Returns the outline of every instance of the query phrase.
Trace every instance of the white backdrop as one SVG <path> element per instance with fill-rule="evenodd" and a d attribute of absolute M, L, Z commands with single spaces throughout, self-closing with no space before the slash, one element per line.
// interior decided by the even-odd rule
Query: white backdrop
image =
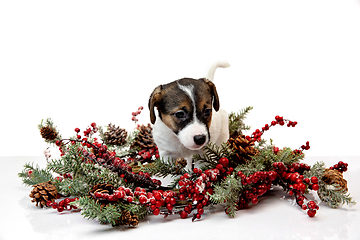
<path fill-rule="evenodd" d="M 131 131 L 134 126 L 130 114 L 143 104 L 146 110 L 139 117 L 140 123 L 149 123 L 147 101 L 151 92 L 157 85 L 185 77 L 201 78 L 209 64 L 218 59 L 226 59 L 232 66 L 227 69 L 218 69 L 215 75 L 215 81 L 220 97 L 221 107 L 228 111 L 236 111 L 250 105 L 255 107 L 245 122 L 253 127 L 252 131 L 270 123 L 277 114 L 298 122 L 297 128 L 275 127 L 264 135 L 265 139 L 272 138 L 277 146 L 297 148 L 309 140 L 311 148 L 306 154 L 313 156 L 359 156 L 359 120 L 360 40 L 360 0 L 309 0 L 297 1 L 281 0 L 222 1 L 114 1 L 0 1 L 0 77 L 1 81 L 0 100 L 0 155 L 5 156 L 41 155 L 46 145 L 40 136 L 36 125 L 44 118 L 51 117 L 64 137 L 72 136 L 74 127 L 84 130 L 92 121 L 104 126 L 111 122 Z"/>

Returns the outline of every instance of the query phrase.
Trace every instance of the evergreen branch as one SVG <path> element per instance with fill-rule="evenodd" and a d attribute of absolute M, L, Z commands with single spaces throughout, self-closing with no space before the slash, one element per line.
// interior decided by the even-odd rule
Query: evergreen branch
<path fill-rule="evenodd" d="M 51 181 L 54 181 L 54 179 L 51 172 L 47 169 L 40 169 L 39 165 L 34 166 L 33 163 L 28 163 L 24 165 L 24 168 L 22 172 L 17 175 L 22 178 L 23 184 L 27 186 L 33 186 L 39 183 Z"/>
<path fill-rule="evenodd" d="M 86 183 L 87 182 L 79 179 L 72 179 L 66 178 L 68 179 L 64 179 L 60 182 L 61 181 L 57 181 L 56 187 L 59 193 L 60 192 L 62 195 L 67 196 L 82 196 L 87 194 L 91 188 L 92 186 Z"/>
<path fill-rule="evenodd" d="M 204 166 L 201 166 L 205 169 L 211 168 L 215 168 L 218 163 L 219 159 L 224 157 L 230 159 L 232 155 L 234 155 L 232 148 L 226 143 L 224 143 L 220 146 L 219 146 L 214 143 L 209 143 L 209 144 L 205 146 L 202 150 L 203 150 L 203 154 L 204 155 L 196 154 L 192 157 L 194 162 L 198 162 Z"/>
<path fill-rule="evenodd" d="M 305 171 L 304 173 L 304 177 L 307 178 L 311 178 L 313 176 L 317 177 L 319 180 L 320 181 L 319 184 L 323 183 L 325 182 L 321 181 L 323 175 L 325 171 L 325 163 L 321 161 L 322 162 L 317 162 L 311 167 L 309 171 Z"/>
<path fill-rule="evenodd" d="M 110 223 L 112 226 L 116 226 L 118 221 L 121 216 L 123 211 L 128 211 L 134 214 L 136 214 L 139 220 L 144 218 L 148 213 L 147 207 L 143 205 L 133 204 L 118 202 L 104 206 L 103 207 L 100 203 L 89 197 L 80 197 L 77 201 L 72 204 L 81 208 L 81 215 L 89 220 L 96 219 L 102 224 L 106 224 Z"/>
<path fill-rule="evenodd" d="M 104 207 L 102 207 L 100 203 L 97 202 L 91 198 L 87 197 L 80 197 L 78 201 L 74 202 L 74 203 L 82 209 L 81 211 L 81 215 L 82 215 L 89 220 L 95 219 L 99 220 L 101 224 L 105 224 L 109 223 L 113 225 L 114 226 L 116 225 L 116 221 L 121 217 L 121 214 L 119 210 L 114 205 L 110 204 Z"/>
<path fill-rule="evenodd" d="M 163 158 L 159 158 L 154 161 L 154 162 L 150 164 L 142 165 L 140 171 L 148 173 L 151 175 L 161 177 L 166 177 L 170 175 L 171 177 L 182 175 L 186 173 L 189 173 L 189 171 L 176 164 L 176 160 L 172 159 L 167 160 L 166 162 Z"/>
<path fill-rule="evenodd" d="M 210 195 L 210 199 L 213 203 L 218 204 L 226 203 L 226 212 L 230 217 L 234 217 L 236 213 L 237 209 L 237 203 L 239 196 L 240 193 L 242 189 L 242 184 L 235 177 L 233 173 L 232 175 L 230 175 L 219 184 L 221 185 L 215 185 L 214 190 L 214 194 Z"/>
<path fill-rule="evenodd" d="M 264 165 L 262 163 L 254 161 L 250 161 L 245 164 L 239 165 L 235 168 L 235 172 L 239 172 L 240 171 L 246 176 L 248 176 L 260 171 L 265 171 Z"/>
<path fill-rule="evenodd" d="M 230 113 L 228 117 L 229 117 L 229 129 L 230 135 L 232 135 L 237 132 L 238 133 L 242 134 L 242 131 L 246 130 L 250 130 L 250 126 L 245 125 L 243 122 L 246 117 L 246 115 L 254 108 L 251 106 L 247 106 L 249 107 L 244 108 L 237 113 L 233 112 Z"/>
<path fill-rule="evenodd" d="M 125 210 L 137 215 L 139 219 L 140 220 L 144 218 L 149 212 L 146 206 L 145 205 L 135 204 L 126 204 L 122 202 L 118 202 L 120 203 L 117 203 L 117 207 L 122 211 Z"/>
<path fill-rule="evenodd" d="M 341 205 L 348 204 L 346 205 L 352 204 L 356 205 L 356 203 L 345 189 L 341 189 L 339 185 L 335 184 L 328 185 L 326 184 L 320 184 L 319 187 L 318 193 L 319 197 L 322 201 L 326 202 L 326 204 L 332 208 L 336 208 L 340 206 Z"/>

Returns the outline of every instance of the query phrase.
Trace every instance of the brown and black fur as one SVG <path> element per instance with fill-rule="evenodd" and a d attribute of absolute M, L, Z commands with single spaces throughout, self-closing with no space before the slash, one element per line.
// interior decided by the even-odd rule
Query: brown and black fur
<path fill-rule="evenodd" d="M 204 78 L 199 79 L 185 78 L 167 84 L 158 86 L 151 95 L 149 100 L 150 118 L 152 123 L 154 124 L 156 120 L 155 107 L 157 108 L 160 119 L 176 134 L 194 119 L 193 113 L 196 112 L 196 118 L 203 123 L 209 128 L 211 123 L 212 106 L 216 112 L 220 109 L 219 99 L 215 85 L 210 81 Z M 193 94 L 196 110 L 194 112 L 194 105 L 192 100 L 184 91 L 180 90 L 179 85 L 186 86 L 193 85 Z M 186 120 L 183 121 L 178 119 L 174 114 L 180 110 L 182 110 L 188 115 Z M 205 113 L 205 111 L 210 112 L 210 115 Z"/>

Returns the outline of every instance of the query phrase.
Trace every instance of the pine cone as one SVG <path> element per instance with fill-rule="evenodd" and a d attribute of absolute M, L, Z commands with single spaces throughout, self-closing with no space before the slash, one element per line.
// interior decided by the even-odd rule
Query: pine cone
<path fill-rule="evenodd" d="M 127 133 L 127 131 L 126 130 L 119 127 L 115 127 L 115 125 L 110 123 L 108 126 L 108 131 L 104 133 L 105 139 L 104 139 L 106 144 L 120 146 L 126 143 Z"/>
<path fill-rule="evenodd" d="M 40 133 L 42 137 L 43 138 L 47 140 L 51 140 L 50 141 L 55 139 L 56 138 L 58 134 L 55 129 L 49 126 L 45 126 L 40 129 Z"/>
<path fill-rule="evenodd" d="M 153 139 L 152 132 L 152 128 L 150 124 L 146 125 L 148 126 L 142 125 L 140 126 L 138 135 L 136 136 L 132 145 L 131 148 L 138 147 L 139 147 L 142 149 L 149 149 L 155 147 L 156 145 Z"/>
<path fill-rule="evenodd" d="M 243 164 L 251 160 L 253 156 L 255 156 L 259 152 L 258 150 L 254 148 L 254 142 L 247 140 L 245 136 L 240 134 L 241 135 L 235 136 L 235 135 L 229 139 L 227 143 L 235 150 L 235 156 L 234 158 L 235 164 L 229 164 L 233 166 L 231 167 L 236 167 L 236 165 L 241 164 Z"/>
<path fill-rule="evenodd" d="M 345 190 L 346 193 L 348 190 L 347 185 L 347 181 L 343 178 L 343 174 L 340 172 L 336 170 L 326 169 L 322 177 L 322 181 L 323 181 L 327 184 L 335 184 L 339 185 L 340 189 Z"/>
<path fill-rule="evenodd" d="M 187 160 L 184 158 L 178 158 L 177 160 L 176 158 L 175 165 L 176 169 L 175 173 L 179 173 L 181 170 L 182 169 L 185 167 L 186 167 L 187 163 Z"/>
<path fill-rule="evenodd" d="M 128 211 L 123 211 L 121 214 L 121 216 L 117 222 L 116 221 L 116 225 L 129 225 L 134 226 L 138 225 L 139 221 L 139 219 L 137 215 L 132 213 Z"/>
<path fill-rule="evenodd" d="M 40 183 L 35 185 L 29 196 L 29 197 L 34 198 L 30 201 L 35 202 L 36 202 L 36 206 L 40 205 L 41 209 L 44 206 L 46 206 L 46 202 L 50 200 L 50 201 L 54 202 L 57 197 L 57 190 L 55 186 L 49 181 L 49 182 Z"/>

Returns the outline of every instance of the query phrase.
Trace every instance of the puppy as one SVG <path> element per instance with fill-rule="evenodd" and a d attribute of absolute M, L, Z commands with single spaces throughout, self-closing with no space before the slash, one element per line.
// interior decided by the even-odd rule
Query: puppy
<path fill-rule="evenodd" d="M 220 106 L 218 94 L 215 86 L 212 81 L 214 76 L 215 70 L 219 67 L 225 68 L 231 66 L 226 62 L 221 61 L 214 64 L 210 67 L 205 78 L 195 79 L 189 78 L 185 78 L 166 84 L 156 87 L 149 98 L 149 106 L 151 123 L 154 124 L 153 129 L 153 138 L 158 147 L 160 156 L 165 159 L 171 158 L 176 159 L 180 157 L 187 159 L 189 168 L 193 155 L 201 153 L 201 148 L 211 142 L 221 145 L 222 143 L 227 141 L 229 137 L 228 120 L 227 114 L 224 110 L 220 110 Z"/>

